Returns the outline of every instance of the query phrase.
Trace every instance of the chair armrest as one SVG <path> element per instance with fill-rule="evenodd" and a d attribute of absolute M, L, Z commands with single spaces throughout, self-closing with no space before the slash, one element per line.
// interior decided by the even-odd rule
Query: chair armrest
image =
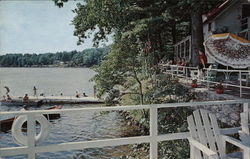
<path fill-rule="evenodd" d="M 250 147 L 246 145 L 244 145 L 241 141 L 236 139 L 229 136 L 223 135 L 221 135 L 222 140 L 234 145 L 242 149 L 249 149 Z"/>
<path fill-rule="evenodd" d="M 218 159 L 218 154 L 202 144 L 196 140 L 192 138 L 188 137 L 188 139 L 191 145 L 198 149 L 204 153 L 210 158 L 208 159 Z"/>

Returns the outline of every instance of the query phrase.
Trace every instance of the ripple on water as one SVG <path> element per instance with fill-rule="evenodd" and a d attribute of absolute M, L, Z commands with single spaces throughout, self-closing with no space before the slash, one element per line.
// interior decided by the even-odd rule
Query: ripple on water
<path fill-rule="evenodd" d="M 116 112 L 105 113 L 100 115 L 100 113 L 89 113 L 63 113 L 60 119 L 52 121 L 50 132 L 48 139 L 38 146 L 42 146 L 62 143 L 69 142 L 88 141 L 92 140 L 113 138 L 120 137 L 124 136 L 123 130 L 126 123 L 122 117 Z M 126 155 L 129 150 L 128 146 L 117 146 L 119 147 L 114 147 L 96 148 L 90 149 L 69 151 L 65 151 L 49 153 L 39 153 L 36 158 L 43 159 L 57 158 L 64 159 L 109 159 L 116 158 L 121 155 Z M 13 147 L 18 145 L 13 142 L 12 138 L 10 133 L 0 133 L 0 137 L 1 141 L 0 143 L 0 147 Z M 84 107 L 86 106 L 81 105 L 67 105 L 63 107 L 63 109 Z M 4 159 L 22 159 L 27 157 L 22 155 L 23 156 L 18 156 L 4 157 Z M 20 107 L 12 108 L 1 107 L 1 110 L 8 111 L 19 110 Z M 45 106 L 38 109 L 44 109 L 49 106 Z"/>

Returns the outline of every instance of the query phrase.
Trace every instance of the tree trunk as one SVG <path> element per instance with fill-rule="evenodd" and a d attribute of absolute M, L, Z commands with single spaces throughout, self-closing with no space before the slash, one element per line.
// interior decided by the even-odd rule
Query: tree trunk
<path fill-rule="evenodd" d="M 193 66 L 197 66 L 199 63 L 199 56 L 197 50 L 203 48 L 203 40 L 204 42 L 203 33 L 203 27 L 202 16 L 201 7 L 199 7 L 192 9 L 194 10 L 191 16 L 192 28 L 192 54 L 191 61 Z"/>
<path fill-rule="evenodd" d="M 135 80 L 136 80 L 139 85 L 139 90 L 140 100 L 140 104 L 143 105 L 144 103 L 144 98 L 142 88 L 142 84 L 137 75 L 135 68 L 133 66 L 133 71 Z"/>
<path fill-rule="evenodd" d="M 172 49 L 172 59 L 173 61 L 175 57 L 177 57 L 176 51 L 174 45 L 175 45 L 177 41 L 176 38 L 177 40 L 176 36 L 177 32 L 176 34 L 176 21 L 174 20 L 173 19 L 171 29 L 172 43 L 173 48 Z"/>
<path fill-rule="evenodd" d="M 171 32 L 172 40 L 172 44 L 175 45 L 176 43 L 176 23 L 175 18 L 173 21 L 172 19 Z"/>

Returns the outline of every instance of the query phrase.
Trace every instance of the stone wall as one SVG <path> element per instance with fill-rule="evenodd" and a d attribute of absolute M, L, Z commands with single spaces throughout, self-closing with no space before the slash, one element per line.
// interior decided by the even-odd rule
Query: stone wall
<path fill-rule="evenodd" d="M 219 105 L 209 106 L 199 106 L 198 110 L 199 109 L 205 109 L 210 111 L 214 114 L 215 114 L 218 120 L 227 125 L 232 126 L 239 126 L 240 118 L 240 113 L 242 112 L 242 108 L 241 104 L 227 104 L 229 105 L 225 105 L 217 106 Z M 216 94 L 216 92 L 201 88 L 194 89 L 195 97 L 194 101 L 210 101 L 229 100 L 240 100 L 241 98 L 225 94 Z"/>

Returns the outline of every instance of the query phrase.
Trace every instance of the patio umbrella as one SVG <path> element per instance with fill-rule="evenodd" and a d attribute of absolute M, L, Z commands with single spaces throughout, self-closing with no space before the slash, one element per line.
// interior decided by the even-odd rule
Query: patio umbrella
<path fill-rule="evenodd" d="M 250 67 L 250 41 L 244 39 L 233 34 L 229 33 L 224 33 L 226 34 L 216 34 L 209 37 L 204 43 L 205 48 L 206 50 L 206 54 L 217 62 L 221 64 L 226 66 L 230 66 L 234 68 L 243 68 Z"/>

